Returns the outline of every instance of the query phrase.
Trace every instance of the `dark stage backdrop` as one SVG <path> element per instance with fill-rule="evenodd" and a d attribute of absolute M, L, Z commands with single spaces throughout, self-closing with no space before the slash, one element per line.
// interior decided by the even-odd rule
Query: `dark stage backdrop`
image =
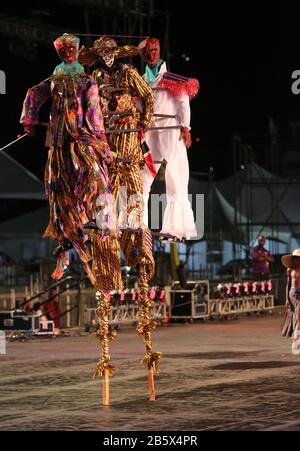
<path fill-rule="evenodd" d="M 299 54 L 300 41 L 299 8 L 296 1 L 280 2 L 281 6 L 271 2 L 246 2 L 227 5 L 231 2 L 197 2 L 189 0 L 185 3 L 159 0 L 154 2 L 155 7 L 170 13 L 170 53 L 169 66 L 171 71 L 200 79 L 200 93 L 192 103 L 192 132 L 194 143 L 189 155 L 191 170 L 195 172 L 206 172 L 210 166 L 215 168 L 215 176 L 219 179 L 232 174 L 232 134 L 251 135 L 268 134 L 269 117 L 273 118 L 280 134 L 289 134 L 289 122 L 298 120 L 300 115 L 299 98 L 291 93 L 291 73 L 300 67 Z M 19 37 L 9 36 L 0 31 L 1 47 L 1 70 L 5 71 L 7 84 L 6 94 L 0 96 L 1 120 L 0 146 L 14 138 L 21 128 L 18 124 L 23 99 L 27 89 L 48 76 L 59 61 L 52 44 L 24 40 L 21 31 Z M 62 31 L 71 30 L 85 31 L 83 8 L 61 1 L 28 1 L 20 6 L 12 2 L 1 3 L 0 11 L 1 17 L 16 16 L 22 21 L 28 20 L 40 22 L 48 29 L 52 26 Z M 47 154 L 44 144 L 44 129 L 39 129 L 36 138 L 25 140 L 9 150 L 14 157 L 37 175 L 42 177 Z M 152 34 L 163 39 L 165 31 L 160 18 L 151 22 Z M 102 25 L 95 20 L 91 24 L 91 33 L 102 33 Z M 45 105 L 41 118 L 46 120 L 50 105 Z"/>

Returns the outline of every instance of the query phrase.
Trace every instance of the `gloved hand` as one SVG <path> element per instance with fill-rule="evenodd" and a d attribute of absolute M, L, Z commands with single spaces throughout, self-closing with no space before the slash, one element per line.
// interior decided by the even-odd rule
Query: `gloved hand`
<path fill-rule="evenodd" d="M 181 130 L 179 140 L 184 140 L 184 142 L 187 148 L 190 148 L 192 144 L 192 141 L 190 133 L 188 127 L 181 127 Z"/>
<path fill-rule="evenodd" d="M 35 134 L 35 127 L 31 125 L 24 125 L 24 132 L 27 133 L 28 137 L 33 137 Z"/>

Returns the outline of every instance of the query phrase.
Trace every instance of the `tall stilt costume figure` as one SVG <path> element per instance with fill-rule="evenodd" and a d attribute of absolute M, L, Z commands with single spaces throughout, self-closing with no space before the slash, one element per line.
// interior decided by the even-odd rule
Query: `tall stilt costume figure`
<path fill-rule="evenodd" d="M 148 294 L 148 282 L 154 274 L 154 262 L 152 252 L 152 236 L 148 228 L 143 225 L 143 201 L 141 175 L 141 168 L 144 164 L 140 141 L 140 132 L 130 130 L 140 128 L 146 130 L 151 122 L 154 108 L 154 101 L 152 91 L 135 69 L 131 66 L 115 62 L 116 58 L 137 54 L 138 48 L 131 46 L 118 47 L 116 42 L 110 38 L 104 36 L 96 40 L 92 48 L 88 49 L 83 47 L 79 54 L 79 61 L 84 64 L 92 65 L 98 62 L 102 67 L 94 70 L 93 77 L 98 83 L 101 106 L 105 120 L 105 127 L 111 129 L 112 133 L 108 135 L 109 146 L 116 155 L 118 164 L 110 168 L 110 178 L 115 200 L 122 198 L 122 202 L 126 206 L 120 206 L 118 223 L 121 230 L 121 235 L 118 241 L 113 236 L 104 242 L 98 242 L 95 250 L 94 257 L 96 262 L 101 262 L 106 259 L 120 264 L 120 247 L 124 253 L 127 264 L 139 269 L 139 296 L 141 321 L 137 327 L 138 334 L 144 337 L 146 353 L 141 360 L 148 368 L 150 400 L 155 400 L 153 376 L 153 370 L 157 370 L 161 354 L 152 350 L 151 332 L 155 329 L 156 324 L 150 318 L 151 301 Z M 108 398 L 108 378 L 113 371 L 108 352 L 108 319 L 109 311 L 108 292 L 98 287 L 99 307 L 97 311 L 101 324 L 98 334 L 102 347 L 102 357 L 95 372 L 100 376 L 104 376 L 104 400 Z M 139 111 L 136 105 L 138 100 L 143 106 L 143 112 Z"/>
<path fill-rule="evenodd" d="M 166 185 L 167 203 L 160 237 L 176 241 L 183 241 L 197 236 L 192 209 L 188 197 L 189 168 L 186 148 L 190 147 L 192 143 L 190 133 L 190 108 L 189 99 L 197 94 L 199 87 L 198 81 L 167 72 L 166 63 L 160 59 L 160 42 L 154 38 L 149 38 L 140 44 L 140 53 L 146 64 L 145 81 L 154 89 L 155 101 L 155 117 L 150 127 L 173 127 L 173 129 L 153 130 L 147 132 L 145 139 L 154 161 L 160 161 L 164 159 L 167 161 L 166 174 Z M 144 197 L 146 207 L 149 197 L 150 190 L 154 179 L 153 171 L 145 167 L 142 174 Z M 144 213 L 144 222 L 148 225 L 148 210 L 145 206 Z M 156 164 L 157 171 L 161 164 Z"/>
<path fill-rule="evenodd" d="M 34 135 L 34 128 L 39 122 L 39 111 L 42 105 L 48 98 L 52 98 L 51 112 L 49 125 L 51 142 L 45 174 L 45 188 L 49 200 L 50 212 L 50 220 L 44 236 L 58 240 L 59 246 L 57 250 L 58 258 L 57 264 L 52 276 L 58 280 L 62 277 L 65 269 L 69 263 L 69 248 L 75 248 L 92 283 L 96 285 L 96 277 L 100 275 L 94 273 L 90 263 L 92 257 L 86 242 L 88 238 L 84 226 L 95 219 L 97 198 L 101 195 L 108 195 L 110 190 L 107 168 L 107 164 L 111 162 L 113 157 L 109 149 L 104 131 L 103 118 L 100 110 L 98 88 L 94 78 L 84 73 L 84 68 L 78 62 L 79 39 L 73 35 L 65 34 L 54 41 L 55 48 L 61 59 L 62 63 L 56 67 L 52 76 L 46 80 L 28 90 L 24 103 L 20 121 L 28 135 Z M 113 271 L 109 267 L 110 273 L 109 280 L 104 278 L 106 288 L 112 289 L 116 283 Z M 105 239 L 104 232 L 99 231 L 95 236 L 95 241 Z"/>

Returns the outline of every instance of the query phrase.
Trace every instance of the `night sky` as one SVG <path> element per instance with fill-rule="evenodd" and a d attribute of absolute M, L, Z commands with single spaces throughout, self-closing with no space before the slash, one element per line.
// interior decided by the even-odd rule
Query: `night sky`
<path fill-rule="evenodd" d="M 300 97 L 291 94 L 291 73 L 300 67 L 299 55 L 300 45 L 300 9 L 296 2 L 286 2 L 280 7 L 270 2 L 257 3 L 249 2 L 229 7 L 227 2 L 210 2 L 210 7 L 199 1 L 195 11 L 196 1 L 179 2 L 158 0 L 155 4 L 161 9 L 168 9 L 171 14 L 171 33 L 170 40 L 171 56 L 169 68 L 174 72 L 200 79 L 200 91 L 198 97 L 192 101 L 192 133 L 194 144 L 189 153 L 191 171 L 206 172 L 210 166 L 214 167 L 218 179 L 232 175 L 232 161 L 231 142 L 233 134 L 254 135 L 268 133 L 268 118 L 273 117 L 280 134 L 287 134 L 289 121 L 300 119 Z M 0 34 L 2 60 L 0 69 L 7 73 L 7 95 L 0 95 L 1 109 L 1 126 L 0 145 L 4 145 L 23 130 L 18 123 L 23 100 L 27 89 L 50 75 L 59 60 L 53 46 L 45 43 L 29 44 L 26 52 L 19 45 L 23 40 Z M 58 1 L 48 2 L 27 1 L 23 6 L 16 8 L 14 3 L 1 5 L 1 13 L 8 13 L 25 18 L 30 18 L 60 27 L 62 31 L 78 30 L 84 32 L 83 15 L 79 8 L 73 8 Z M 39 129 L 35 138 L 25 140 L 9 150 L 10 154 L 40 177 L 42 177 L 48 150 L 44 146 L 44 129 Z M 161 19 L 152 23 L 152 34 L 160 38 L 164 36 Z M 91 25 L 91 32 L 102 34 L 102 29 L 95 19 Z M 42 119 L 46 120 L 49 109 L 49 104 L 43 108 Z M 182 54 L 191 58 L 187 62 Z"/>

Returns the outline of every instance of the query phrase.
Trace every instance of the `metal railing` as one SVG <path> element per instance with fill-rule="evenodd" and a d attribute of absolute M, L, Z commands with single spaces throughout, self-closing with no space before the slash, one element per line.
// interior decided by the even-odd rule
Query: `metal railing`
<path fill-rule="evenodd" d="M 73 327 L 77 326 L 84 327 L 84 311 L 85 307 L 95 302 L 95 289 L 87 287 L 88 278 L 85 276 L 68 276 L 63 279 L 49 286 L 32 296 L 27 297 L 18 303 L 17 308 L 26 311 L 31 311 L 37 301 L 42 310 L 41 316 L 47 315 L 57 309 L 57 313 L 55 316 L 51 315 L 51 319 L 55 320 L 59 320 L 60 327 Z M 0 310 L 12 310 L 16 308 L 16 300 L 12 295 L 10 300 L 6 294 L 0 297 Z M 48 309 L 47 304 L 52 300 L 57 300 L 57 308 Z"/>

